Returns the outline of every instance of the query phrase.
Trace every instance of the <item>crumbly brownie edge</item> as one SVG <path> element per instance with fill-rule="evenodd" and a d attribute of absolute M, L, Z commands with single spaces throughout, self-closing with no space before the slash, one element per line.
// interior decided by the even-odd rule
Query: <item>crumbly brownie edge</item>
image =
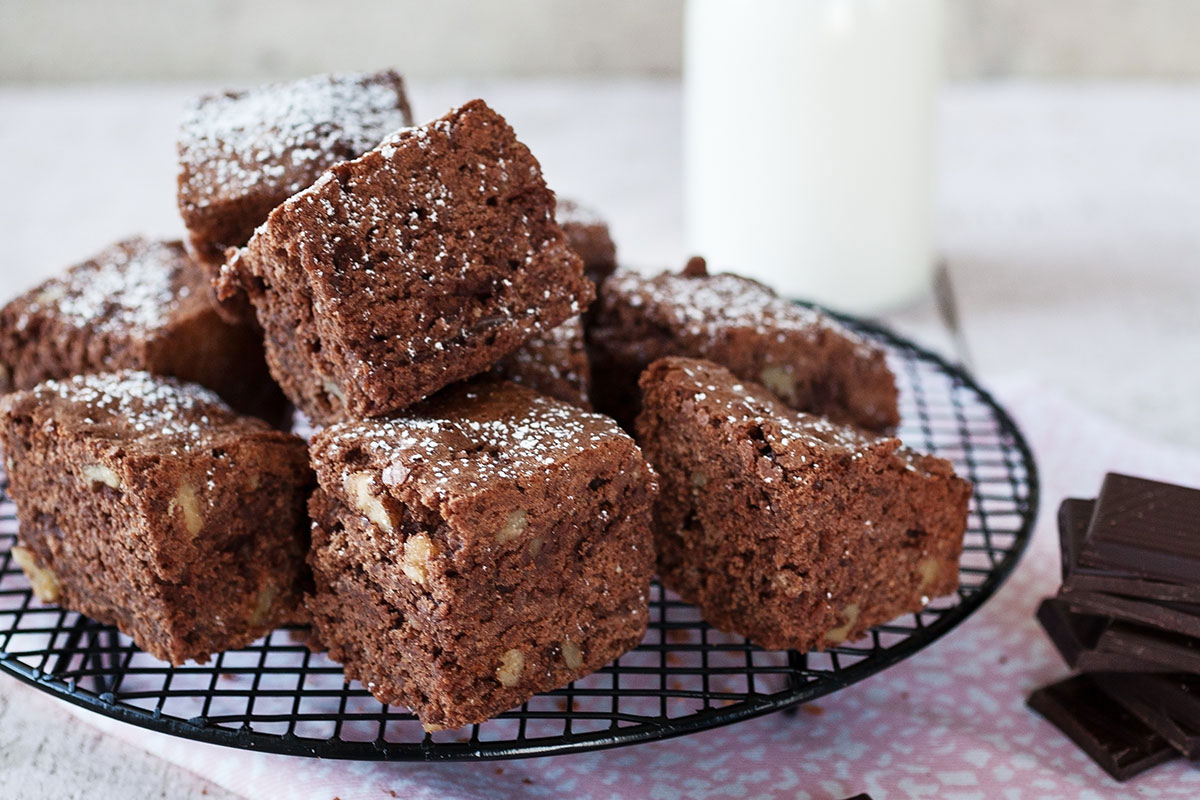
<path fill-rule="evenodd" d="M 856 450 L 799 446 L 769 417 L 734 424 L 704 404 L 706 393 L 670 372 L 703 362 L 668 358 L 653 365 L 642 380 L 647 402 L 637 426 L 643 450 L 660 475 L 661 490 L 654 518 L 660 573 L 664 584 L 701 608 L 704 619 L 718 628 L 738 632 L 766 648 L 807 650 L 857 638 L 870 626 L 922 608 L 929 598 L 955 590 L 969 488 L 942 460 L 903 452 L 895 439 L 866 440 Z M 779 414 L 792 414 L 775 402 Z"/>

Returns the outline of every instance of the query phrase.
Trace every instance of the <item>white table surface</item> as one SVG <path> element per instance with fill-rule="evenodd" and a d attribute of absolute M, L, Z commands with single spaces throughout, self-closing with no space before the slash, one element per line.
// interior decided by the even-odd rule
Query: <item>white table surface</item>
<path fill-rule="evenodd" d="M 959 299 L 962 322 L 975 369 L 982 377 L 1021 369 L 1149 437 L 1200 449 L 1200 86 L 991 84 L 952 87 L 945 94 L 939 131 L 938 231 Z M 182 102 L 202 87 L 176 85 L 48 89 L 0 88 L 0 220 L 5 242 L 0 260 L 0 301 L 126 234 L 180 235 L 174 200 L 174 129 Z M 467 98 L 481 95 L 505 115 L 539 158 L 552 188 L 595 205 L 609 218 L 622 260 L 643 269 L 678 268 L 685 255 L 681 236 L 678 84 L 669 81 L 509 82 L 414 85 L 413 103 L 419 117 L 430 117 Z M 0 676 L 0 795 L 7 797 L 229 797 L 215 785 L 96 733 L 44 698 Z M 884 317 L 894 327 L 943 352 L 954 353 L 930 300 Z"/>

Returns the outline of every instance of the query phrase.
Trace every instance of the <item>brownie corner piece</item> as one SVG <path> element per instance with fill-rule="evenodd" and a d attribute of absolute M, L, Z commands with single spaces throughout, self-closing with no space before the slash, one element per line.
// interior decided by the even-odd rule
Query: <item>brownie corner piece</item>
<path fill-rule="evenodd" d="M 227 279 L 246 289 L 266 334 L 267 354 L 274 375 L 294 403 L 316 422 L 386 415 L 402 409 L 452 383 L 486 371 L 536 333 L 547 331 L 580 312 L 592 298 L 592 288 L 554 215 L 554 196 L 543 181 L 537 161 L 499 114 L 477 99 L 425 125 L 402 130 L 360 158 L 335 166 L 311 187 L 281 204 L 228 265 Z"/>
<path fill-rule="evenodd" d="M 313 483 L 303 440 L 233 411 L 205 388 L 140 372 L 129 371 L 50 381 L 0 399 L 0 440 L 19 527 L 14 555 L 41 598 L 117 627 L 153 656 L 176 664 L 247 644 L 280 624 L 300 620 L 308 535 L 305 501 Z"/>
<path fill-rule="evenodd" d="M 214 273 L 225 260 L 226 248 L 242 246 L 275 206 L 315 181 L 325 169 L 334 164 L 361 155 L 397 129 L 413 123 L 402 77 L 390 69 L 375 73 L 322 74 L 291 81 L 201 96 L 189 107 L 181 123 L 177 145 L 178 159 L 177 200 L 196 258 Z"/>
<path fill-rule="evenodd" d="M 624 270 L 609 276 L 599 288 L 597 302 L 590 308 L 587 335 L 595 388 L 592 399 L 598 409 L 615 416 L 623 424 L 631 426 L 638 410 L 638 379 L 644 369 L 659 358 L 675 356 L 707 359 L 722 365 L 741 378 L 765 386 L 789 407 L 878 432 L 889 432 L 899 424 L 898 390 L 884 350 L 823 312 L 782 298 L 762 283 L 733 274 L 709 274 L 703 260 L 695 257 L 680 274 L 666 272 L 652 277 Z"/>
<path fill-rule="evenodd" d="M 251 325 L 225 323 L 207 300 L 208 283 L 201 267 L 189 257 L 180 241 L 132 237 L 113 244 L 7 303 L 0 311 L 0 390 L 30 389 L 45 380 L 62 379 L 79 374 L 136 369 L 199 383 L 215 391 L 237 409 L 277 423 L 283 416 L 288 404 L 266 369 L 260 333 Z"/>
<path fill-rule="evenodd" d="M 608 418 L 583 411 L 509 382 L 480 382 L 451 388 L 394 419 L 333 424 L 312 438 L 312 456 L 320 488 L 312 499 L 314 592 L 306 600 L 317 634 L 332 656 L 381 701 L 408 705 L 427 727 L 455 727 L 484 720 L 593 671 L 637 645 L 646 631 L 653 550 L 649 521 L 656 483 L 636 444 Z"/>
<path fill-rule="evenodd" d="M 906 450 L 896 438 L 877 436 L 787 408 L 765 388 L 741 380 L 713 362 L 675 357 L 655 361 L 640 379 L 645 401 L 636 425 L 639 444 L 658 475 L 661 487 L 654 519 L 659 574 L 663 584 L 698 606 L 707 622 L 767 648 L 807 650 L 858 638 L 871 626 L 923 608 L 930 598 L 955 591 L 971 484 L 954 475 L 950 462 Z"/>

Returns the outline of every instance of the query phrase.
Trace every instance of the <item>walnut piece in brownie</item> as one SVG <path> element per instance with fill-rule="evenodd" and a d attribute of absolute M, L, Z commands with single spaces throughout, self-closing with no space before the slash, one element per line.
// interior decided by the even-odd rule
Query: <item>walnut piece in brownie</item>
<path fill-rule="evenodd" d="M 682 274 L 665 273 L 653 278 L 630 272 L 618 272 L 605 281 L 590 312 L 587 331 L 594 386 L 592 399 L 597 408 L 629 426 L 638 413 L 638 376 L 655 359 L 670 356 L 704 358 L 721 364 L 743 379 L 764 385 L 789 406 L 882 433 L 893 429 L 899 422 L 896 384 L 882 350 L 820 312 L 786 301 L 762 284 L 731 274 L 708 275 L 701 259 L 693 259 Z"/>
<path fill-rule="evenodd" d="M 526 386 L 538 392 L 575 405 L 586 410 L 591 410 L 589 395 L 590 385 L 590 368 L 585 347 L 582 317 L 577 316 L 545 333 L 536 335 L 492 369 L 494 375 Z"/>
<path fill-rule="evenodd" d="M 181 242 L 152 240 L 139 237 L 119 242 L 8 303 L 0 312 L 0 391 L 31 388 L 43 381 L 79 374 L 137 369 L 199 383 L 214 390 L 236 409 L 278 423 L 283 421 L 288 403 L 266 369 L 260 332 L 250 325 L 227 324 L 213 310 L 207 298 L 209 288 L 203 269 L 188 257 Z"/>
<path fill-rule="evenodd" d="M 656 492 L 654 477 L 633 440 L 606 417 L 581 410 L 508 382 L 478 382 L 451 388 L 397 418 L 336 424 L 314 435 L 310 452 L 320 487 L 312 499 L 314 592 L 307 600 L 316 634 L 333 658 L 383 702 L 408 705 L 428 728 L 477 723 L 595 670 L 638 644 L 648 624 L 648 586 L 654 568 L 649 512 Z"/>
<path fill-rule="evenodd" d="M 557 202 L 556 217 L 564 231 L 571 246 L 582 259 L 585 272 L 591 281 L 598 286 L 616 270 L 616 249 L 607 224 L 596 212 L 574 200 L 559 197 Z"/>
<path fill-rule="evenodd" d="M 228 247 L 242 247 L 275 206 L 311 184 L 331 165 L 360 156 L 399 128 L 414 124 L 401 76 L 390 70 L 381 72 L 319 75 L 290 82 L 265 85 L 248 90 L 202 96 L 189 108 L 181 124 L 177 146 L 179 160 L 178 203 L 196 258 L 210 270 L 209 279 L 216 278 Z M 226 312 L 239 313 L 237 303 L 225 303 Z"/>
<path fill-rule="evenodd" d="M 143 373 L 126 371 L 51 381 L 0 399 L 0 439 L 20 528 L 12 556 L 24 568 L 39 598 L 118 627 L 148 653 L 176 664 L 247 644 L 280 624 L 302 618 L 300 600 L 307 583 L 308 521 L 304 505 L 312 485 L 305 443 L 301 438 L 271 429 L 261 421 L 237 415 L 205 388 Z"/>
<path fill-rule="evenodd" d="M 477 99 L 424 126 L 402 130 L 359 159 L 334 166 L 312 186 L 276 208 L 242 251 L 226 265 L 223 297 L 234 282 L 247 290 L 265 332 L 268 363 L 285 392 L 315 423 L 378 416 L 401 410 L 451 383 L 485 371 L 533 335 L 545 332 L 576 314 L 593 298 L 592 287 L 554 217 L 554 195 L 544 184 L 538 163 L 501 116 Z"/>
<path fill-rule="evenodd" d="M 660 477 L 661 491 L 654 511 L 659 574 L 663 584 L 699 607 L 705 620 L 719 629 L 736 632 L 765 648 L 806 650 L 832 646 L 861 636 L 869 627 L 922 608 L 929 598 L 955 591 L 971 484 L 955 476 L 949 461 L 904 449 L 897 438 L 877 437 L 787 408 L 763 387 L 743 382 L 713 362 L 681 358 L 656 360 L 642 377 L 643 409 L 637 421 L 638 440 Z"/>

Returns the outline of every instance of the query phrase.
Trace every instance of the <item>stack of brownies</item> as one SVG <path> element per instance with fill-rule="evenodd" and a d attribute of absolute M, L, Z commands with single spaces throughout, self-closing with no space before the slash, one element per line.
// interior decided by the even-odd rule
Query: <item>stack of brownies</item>
<path fill-rule="evenodd" d="M 13 554 L 39 597 L 117 626 L 153 655 L 177 663 L 246 644 L 282 623 L 311 623 L 313 639 L 380 700 L 408 705 L 429 729 L 479 722 L 597 669 L 640 643 L 649 621 L 648 589 L 654 573 L 716 625 L 770 648 L 832 647 L 955 588 L 970 487 L 943 460 L 909 451 L 890 434 L 899 421 L 895 382 L 881 350 L 827 318 L 734 275 L 709 275 L 698 258 L 679 273 L 650 278 L 619 270 L 605 223 L 547 189 L 537 161 L 502 117 L 478 99 L 416 127 L 398 74 L 330 75 L 201 98 L 185 119 L 180 136 L 179 204 L 189 242 L 123 241 L 8 304 L 0 318 L 0 441 L 21 529 Z M 292 406 L 318 431 L 308 441 L 290 432 Z"/>
<path fill-rule="evenodd" d="M 1200 535 L 1200 490 L 1112 473 L 1107 475 L 1096 500 L 1067 498 L 1058 509 L 1063 584 L 1055 597 L 1043 600 L 1037 617 L 1067 664 L 1081 673 L 1033 692 L 1029 704 L 1072 737 L 1112 776 L 1121 781 L 1177 756 L 1200 759 Z"/>

